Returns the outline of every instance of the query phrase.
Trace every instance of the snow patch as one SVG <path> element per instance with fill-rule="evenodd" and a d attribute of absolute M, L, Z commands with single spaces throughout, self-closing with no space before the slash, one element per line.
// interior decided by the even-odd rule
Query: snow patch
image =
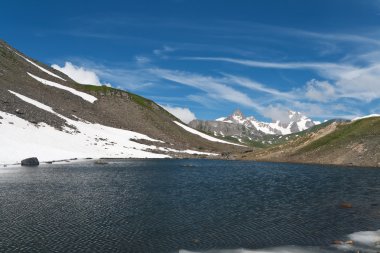
<path fill-rule="evenodd" d="M 0 115 L 3 122 L 12 122 L 12 124 L 0 124 L 0 137 L 2 141 L 3 148 L 0 153 L 0 164 L 13 164 L 18 163 L 23 159 L 29 157 L 38 157 L 41 162 L 74 158 L 85 158 L 89 157 L 94 158 L 165 158 L 170 156 L 144 151 L 152 148 L 151 146 L 145 145 L 132 141 L 132 139 L 144 139 L 154 141 L 155 140 L 145 135 L 126 130 L 118 129 L 105 126 L 98 124 L 90 124 L 78 121 L 70 120 L 68 123 L 76 127 L 78 131 L 69 133 L 69 132 L 60 131 L 44 123 L 35 125 L 14 115 L 0 111 Z"/>
<path fill-rule="evenodd" d="M 28 157 L 38 157 L 41 162 L 70 159 L 75 158 L 84 159 L 88 157 L 96 159 L 103 158 L 170 158 L 170 156 L 163 154 L 152 153 L 151 150 L 201 155 L 216 156 L 217 154 L 192 150 L 180 150 L 137 143 L 133 140 L 147 140 L 153 142 L 165 143 L 163 141 L 154 139 L 142 134 L 127 130 L 119 129 L 97 124 L 90 123 L 73 115 L 78 120 L 73 120 L 65 117 L 56 112 L 50 107 L 30 98 L 10 90 L 8 91 L 26 102 L 55 115 L 65 120 L 67 124 L 73 126 L 76 130 L 66 127 L 64 132 L 50 126 L 44 123 L 33 124 L 12 114 L 7 113 L 0 111 L 0 136 L 4 149 L 0 153 L 0 164 L 15 164 Z"/>
<path fill-rule="evenodd" d="M 13 91 L 9 90 L 8 91 L 16 96 L 22 100 L 39 108 L 43 110 L 47 111 L 51 113 L 56 114 L 52 108 L 37 101 L 29 98 Z"/>
<path fill-rule="evenodd" d="M 366 231 L 356 232 L 348 235 L 348 237 L 356 243 L 365 244 L 363 245 L 372 246 L 380 246 L 380 230 L 376 230 L 378 231 Z M 375 245 L 378 244 L 379 244 L 379 245 Z"/>
<path fill-rule="evenodd" d="M 259 249 L 227 249 L 217 250 L 203 251 L 203 253 L 331 253 L 354 252 L 379 252 L 380 246 L 380 230 L 375 231 L 368 231 L 356 232 L 346 236 L 355 243 L 354 244 L 346 243 L 342 240 L 342 244 L 335 245 L 331 245 L 331 247 L 303 246 L 284 246 L 271 248 Z M 179 253 L 199 253 L 195 251 L 179 250 Z"/>
<path fill-rule="evenodd" d="M 65 81 L 66 81 L 66 80 L 59 76 L 40 66 L 35 63 L 34 62 L 12 50 L 14 53 L 22 58 L 26 61 L 38 68 L 42 71 L 52 76 L 62 80 Z"/>
<path fill-rule="evenodd" d="M 54 87 L 60 89 L 68 91 L 75 95 L 80 97 L 85 100 L 91 103 L 94 103 L 97 99 L 97 98 L 93 96 L 83 92 L 78 91 L 72 88 L 59 84 L 36 76 L 27 72 L 29 73 L 27 74 L 36 80 L 46 85 Z"/>
<path fill-rule="evenodd" d="M 206 152 L 204 152 L 192 150 L 186 149 L 188 150 L 179 150 L 168 148 L 162 147 L 158 147 L 158 150 L 166 152 L 170 152 L 181 153 L 191 154 L 212 156 L 218 156 L 218 154 Z"/>
<path fill-rule="evenodd" d="M 241 146 L 245 147 L 245 146 L 229 142 L 218 139 L 203 133 L 196 130 L 183 124 L 176 121 L 174 121 L 174 123 L 181 127 L 185 130 L 191 133 L 199 136 L 210 141 L 214 142 L 218 142 L 232 145 Z"/>

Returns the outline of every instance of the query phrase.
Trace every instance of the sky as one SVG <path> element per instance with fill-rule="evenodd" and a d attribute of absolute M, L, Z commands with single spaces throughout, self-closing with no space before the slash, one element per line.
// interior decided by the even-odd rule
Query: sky
<path fill-rule="evenodd" d="M 380 113 L 380 0 L 190 0 L 88 1 L 24 1 L 14 0 L 2 2 L 0 12 L 0 38 L 27 55 L 63 71 L 79 82 L 110 86 L 139 94 L 153 100 L 186 122 L 195 119 L 213 119 L 228 115 L 238 108 L 245 114 L 267 121 L 285 118 L 288 110 L 299 111 L 316 120 L 324 120 L 334 118 L 351 118 L 369 114 Z"/>

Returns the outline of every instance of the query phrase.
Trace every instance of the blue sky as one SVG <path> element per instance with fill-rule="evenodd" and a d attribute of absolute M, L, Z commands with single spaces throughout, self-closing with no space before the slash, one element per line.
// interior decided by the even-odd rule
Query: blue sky
<path fill-rule="evenodd" d="M 281 119 L 288 109 L 300 111 L 317 120 L 341 117 L 347 118 L 374 113 L 380 113 L 380 0 L 308 0 L 217 1 L 212 0 L 122 1 L 49 1 L 14 1 L 2 2 L 0 13 L 0 37 L 27 55 L 51 65 L 55 64 L 82 79 L 125 89 L 150 98 L 190 120 L 194 115 L 201 119 L 211 119 L 226 115 L 239 107 L 246 115 L 252 115 L 261 120 Z"/>

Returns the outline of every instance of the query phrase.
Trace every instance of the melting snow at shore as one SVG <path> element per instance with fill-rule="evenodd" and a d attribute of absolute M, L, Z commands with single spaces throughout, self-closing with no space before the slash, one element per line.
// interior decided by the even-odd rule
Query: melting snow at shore
<path fill-rule="evenodd" d="M 346 252 L 375 253 L 380 252 L 380 230 L 375 231 L 365 231 L 357 232 L 347 235 L 344 239 L 348 240 L 352 240 L 353 243 L 345 243 L 342 240 L 342 244 L 331 245 L 330 247 L 318 247 L 314 246 L 312 247 L 302 246 L 304 247 L 296 246 L 287 246 L 262 249 L 248 250 L 250 249 L 230 249 L 218 250 L 200 251 L 203 253 L 323 253 Z M 179 250 L 179 253 L 200 253 L 199 251 L 195 251 Z"/>

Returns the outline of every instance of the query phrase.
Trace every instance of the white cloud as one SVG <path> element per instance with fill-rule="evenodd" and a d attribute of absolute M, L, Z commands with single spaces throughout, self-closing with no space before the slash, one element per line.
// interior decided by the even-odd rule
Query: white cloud
<path fill-rule="evenodd" d="M 267 93 L 274 96 L 283 98 L 288 99 L 290 99 L 294 98 L 293 94 L 285 92 L 282 92 L 278 90 L 268 87 L 267 86 L 263 84 L 247 78 L 231 75 L 225 74 L 225 76 L 229 78 L 230 81 L 235 83 L 243 87 L 244 87 L 248 88 L 252 90 L 256 90 L 262 92 Z"/>
<path fill-rule="evenodd" d="M 95 71 L 81 67 L 75 65 L 70 62 L 65 62 L 65 65 L 62 67 L 54 63 L 51 67 L 62 72 L 67 75 L 75 81 L 82 84 L 89 84 L 99 86 L 103 85 L 110 86 L 112 85 L 108 83 L 101 83 L 99 78 Z"/>
<path fill-rule="evenodd" d="M 234 89 L 222 82 L 227 80 L 220 79 L 187 72 L 179 71 L 175 71 L 163 69 L 152 69 L 151 73 L 155 74 L 159 77 L 170 81 L 189 86 L 203 91 L 207 93 L 207 96 L 216 100 L 225 100 L 231 102 L 233 102 L 237 104 L 255 108 L 256 109 L 262 109 L 262 107 L 254 101 L 248 96 L 244 93 Z"/>
<path fill-rule="evenodd" d="M 136 56 L 135 59 L 137 64 L 142 65 L 143 65 L 147 64 L 151 62 L 151 59 L 147 57 L 143 56 Z"/>
<path fill-rule="evenodd" d="M 309 81 L 308 81 L 306 85 L 307 90 L 305 96 L 311 100 L 323 102 L 326 102 L 330 100 L 334 99 L 335 91 L 335 89 L 333 85 L 326 81 L 320 81 L 313 79 Z"/>
<path fill-rule="evenodd" d="M 167 46 L 163 46 L 163 48 L 159 49 L 157 49 L 153 50 L 153 53 L 158 56 L 165 56 L 165 54 L 171 52 L 175 51 L 175 49 L 171 47 Z"/>
<path fill-rule="evenodd" d="M 330 82 L 319 82 L 317 83 L 312 81 L 308 83 L 306 88 L 307 92 L 307 98 L 317 101 L 323 101 L 323 95 L 329 95 L 331 100 L 343 98 L 350 98 L 366 102 L 370 102 L 380 98 L 380 61 L 374 62 L 374 53 L 367 55 L 367 66 L 355 66 L 350 64 L 342 63 L 316 62 L 265 62 L 242 59 L 227 58 L 219 57 L 189 57 L 184 59 L 216 61 L 228 62 L 252 67 L 278 69 L 308 69 L 316 72 L 319 76 L 330 80 Z M 260 84 L 238 80 L 239 84 L 248 87 L 275 95 L 276 90 L 265 87 Z M 302 97 L 297 98 L 302 100 Z"/>
<path fill-rule="evenodd" d="M 152 86 L 157 83 L 158 78 L 147 70 L 143 64 L 139 64 L 136 62 L 133 64 L 125 64 L 117 66 L 113 66 L 100 64 L 89 60 L 83 59 L 75 59 L 80 65 L 85 66 L 89 70 L 96 73 L 99 79 L 106 80 L 112 83 L 114 87 L 120 88 L 133 91 L 142 90 Z"/>
<path fill-rule="evenodd" d="M 342 65 L 333 63 L 325 62 L 269 62 L 257 61 L 245 59 L 240 59 L 221 57 L 185 57 L 181 59 L 188 60 L 211 61 L 227 62 L 247 66 L 261 68 L 284 69 L 308 69 L 317 70 L 321 71 L 327 69 L 325 68 L 331 69 L 348 70 L 353 68 L 348 65 Z"/>
<path fill-rule="evenodd" d="M 273 119 L 271 120 L 273 121 L 280 120 L 280 121 L 285 123 L 289 122 L 288 110 L 286 108 L 278 106 L 273 106 L 271 105 L 266 108 L 265 109 L 262 113 L 265 117 Z"/>
<path fill-rule="evenodd" d="M 161 105 L 163 108 L 186 124 L 193 120 L 197 119 L 196 118 L 195 114 L 188 108 L 177 107 L 173 107 L 168 105 L 164 106 L 165 105 Z"/>

